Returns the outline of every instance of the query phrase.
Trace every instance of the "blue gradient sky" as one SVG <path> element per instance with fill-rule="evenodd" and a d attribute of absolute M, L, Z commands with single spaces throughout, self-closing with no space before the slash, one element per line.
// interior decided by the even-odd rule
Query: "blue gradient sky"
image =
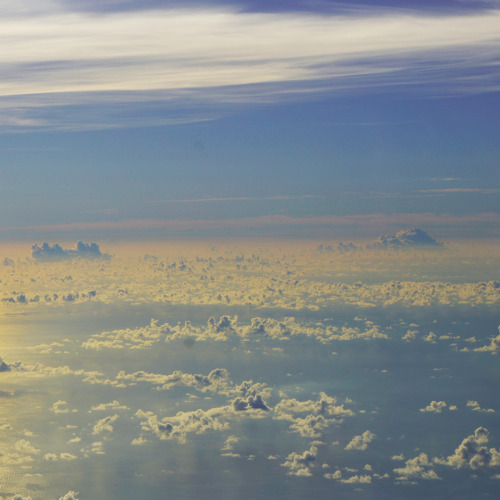
<path fill-rule="evenodd" d="M 498 162 L 500 156 L 499 107 L 500 4 L 496 2 L 402 2 L 272 2 L 182 2 L 109 2 L 54 2 L 38 0 L 20 9 L 2 1 L 1 30 L 9 35 L 9 49 L 0 56 L 4 79 L 0 88 L 0 166 L 2 173 L 0 231 L 1 239 L 60 239 L 82 233 L 92 238 L 146 236 L 161 238 L 175 233 L 165 229 L 173 221 L 195 221 L 188 234 L 203 228 L 203 220 L 245 219 L 253 234 L 320 235 L 327 224 L 330 236 L 349 234 L 360 237 L 388 229 L 387 216 L 394 226 L 420 225 L 450 236 L 498 236 L 500 189 Z M 315 218 L 365 216 L 371 223 L 336 226 L 332 218 L 318 225 Z M 303 232 L 309 219 L 314 230 Z M 285 230 L 277 217 L 287 217 Z"/>

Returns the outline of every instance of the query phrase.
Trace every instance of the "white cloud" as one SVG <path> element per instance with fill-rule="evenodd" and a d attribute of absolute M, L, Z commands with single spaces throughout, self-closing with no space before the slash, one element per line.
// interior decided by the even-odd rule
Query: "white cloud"
<path fill-rule="evenodd" d="M 27 440 L 23 439 L 21 439 L 16 442 L 14 447 L 16 451 L 31 454 L 37 454 L 41 451 L 34 446 Z"/>
<path fill-rule="evenodd" d="M 54 413 L 59 414 L 69 413 L 68 403 L 66 401 L 60 400 L 58 401 L 57 401 L 52 405 L 51 409 Z"/>
<path fill-rule="evenodd" d="M 428 412 L 441 413 L 443 409 L 447 407 L 447 403 L 444 401 L 437 401 L 433 400 L 430 404 L 425 407 L 420 409 L 420 412 Z"/>
<path fill-rule="evenodd" d="M 432 463 L 424 452 L 419 455 L 406 461 L 405 467 L 395 468 L 394 472 L 399 475 L 396 479 L 399 481 L 407 481 L 411 479 L 415 479 L 436 480 L 440 478 L 432 468 Z"/>
<path fill-rule="evenodd" d="M 78 492 L 72 491 L 68 491 L 64 496 L 59 498 L 59 500 L 78 500 L 78 497 L 77 499 Z"/>
<path fill-rule="evenodd" d="M 359 435 L 354 436 L 350 442 L 346 445 L 345 450 L 359 450 L 363 451 L 367 449 L 369 444 L 375 438 L 375 434 L 374 434 L 368 430 L 363 433 Z"/>
<path fill-rule="evenodd" d="M 91 407 L 91 411 L 106 411 L 111 409 L 116 410 L 122 410 L 129 409 L 128 407 L 119 403 L 119 402 L 115 400 L 109 403 L 103 403 L 99 405 Z"/>
<path fill-rule="evenodd" d="M 228 429 L 229 425 L 227 421 L 228 411 L 228 407 L 220 407 L 218 408 L 212 408 L 206 411 L 200 409 L 188 412 L 180 411 L 174 416 L 160 419 L 154 413 L 141 410 L 136 411 L 136 417 L 141 419 L 141 429 L 146 432 L 152 432 L 161 440 L 176 439 L 180 442 L 185 442 L 188 434 L 201 434 L 210 431 L 220 431 Z"/>
<path fill-rule="evenodd" d="M 478 402 L 473 400 L 469 400 L 468 402 L 467 400 L 467 407 L 472 409 L 474 411 L 485 412 L 489 413 L 493 413 L 496 411 L 493 409 L 488 409 L 482 408 Z"/>
<path fill-rule="evenodd" d="M 311 446 L 309 450 L 304 451 L 302 454 L 295 452 L 290 453 L 287 457 L 286 461 L 281 465 L 289 469 L 288 475 L 292 475 L 308 477 L 307 476 L 312 476 L 311 469 L 314 465 L 316 459 L 317 453 L 317 447 Z"/>
<path fill-rule="evenodd" d="M 116 414 L 112 416 L 108 416 L 104 418 L 99 420 L 93 427 L 93 435 L 96 435 L 106 433 L 112 433 L 114 430 L 113 424 L 118 420 L 119 416 Z"/>
<path fill-rule="evenodd" d="M 473 434 L 465 438 L 456 450 L 454 454 L 444 459 L 437 458 L 433 460 L 438 464 L 447 465 L 454 468 L 463 468 L 468 467 L 474 470 L 492 467 L 496 467 L 500 466 L 500 452 L 496 449 L 487 447 L 489 439 L 489 431 L 482 427 L 478 427 Z"/>
<path fill-rule="evenodd" d="M 251 13 L 228 8 L 193 8 L 139 9 L 129 12 L 88 13 L 64 9 L 51 2 L 39 2 L 45 7 L 34 12 L 27 10 L 21 15 L 7 11 L 0 23 L 0 31 L 9 35 L 9 50 L 2 53 L 0 65 L 8 66 L 10 77 L 0 83 L 0 95 L 16 97 L 14 101 L 3 105 L 8 114 L 2 124 L 36 125 L 38 118 L 18 112 L 22 108 L 69 104 L 113 104 L 151 100 L 173 103 L 190 99 L 215 102 L 280 100 L 292 92 L 306 94 L 316 91 L 314 81 L 321 81 L 321 88 L 363 88 L 391 83 L 447 82 L 452 89 L 460 84 L 460 77 L 470 69 L 485 68 L 498 58 L 498 28 L 500 13 L 495 9 L 465 15 L 433 15 L 406 11 L 393 12 L 372 10 L 369 14 Z M 477 80 L 473 87 L 468 79 L 467 91 L 489 89 L 490 82 Z M 425 70 L 429 66 L 442 68 L 438 78 L 435 71 Z M 61 117 L 58 123 L 76 126 Z M 37 94 L 37 103 L 25 97 Z M 233 87 L 251 85 L 239 92 Z M 99 126 L 95 121 L 84 126 Z M 281 86 L 270 89 L 273 83 Z"/>
<path fill-rule="evenodd" d="M 491 340 L 490 344 L 487 345 L 479 348 L 474 349 L 475 351 L 479 351 L 496 353 L 500 351 L 500 334 L 499 334 Z M 498 327 L 499 331 L 500 331 L 500 326 Z"/>

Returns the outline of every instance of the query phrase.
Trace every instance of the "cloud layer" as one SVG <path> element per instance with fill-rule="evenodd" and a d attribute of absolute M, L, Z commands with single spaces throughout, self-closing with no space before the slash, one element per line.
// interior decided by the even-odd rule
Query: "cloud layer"
<path fill-rule="evenodd" d="M 435 88 L 447 80 L 447 92 L 478 92 L 491 90 L 498 84 L 493 63 L 498 57 L 498 28 L 500 13 L 495 9 L 451 15 L 373 9 L 368 15 L 355 12 L 339 14 L 251 13 L 229 8 L 173 8 L 93 13 L 73 11 L 55 2 L 37 2 L 37 9 L 22 12 L 8 9 L 0 24 L 1 31 L 9 36 L 9 49 L 0 59 L 0 67 L 8 69 L 10 77 L 0 84 L 1 105 L 4 112 L 3 125 L 23 127 L 38 126 L 65 128 L 100 127 L 88 105 L 100 108 L 101 127 L 116 126 L 137 103 L 162 102 L 175 111 L 161 117 L 143 114 L 142 123 L 173 123 L 210 119 L 220 114 L 210 103 L 228 104 L 238 102 L 275 101 L 332 90 L 429 83 Z M 83 106 L 73 110 L 73 121 L 61 113 L 65 106 Z M 192 102 L 210 104 L 205 113 L 195 112 Z M 464 85 L 464 81 L 471 72 L 482 75 Z M 141 123 L 131 117 L 123 124 L 136 125 Z M 44 111 L 50 108 L 56 111 L 50 115 Z M 437 79 L 435 67 L 442 69 Z"/>

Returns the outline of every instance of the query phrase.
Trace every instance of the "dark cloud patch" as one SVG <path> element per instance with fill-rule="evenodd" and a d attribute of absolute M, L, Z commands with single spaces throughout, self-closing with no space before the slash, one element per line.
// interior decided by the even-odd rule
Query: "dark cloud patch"
<path fill-rule="evenodd" d="M 0 358 L 0 372 L 10 371 L 10 366 L 1 359 L 3 358 Z"/>
<path fill-rule="evenodd" d="M 79 240 L 76 249 L 63 249 L 58 243 L 51 245 L 45 242 L 40 247 L 37 243 L 32 246 L 32 257 L 40 261 L 55 261 L 66 260 L 75 258 L 96 259 L 110 259 L 110 255 L 101 253 L 99 246 L 95 243 L 85 243 Z"/>

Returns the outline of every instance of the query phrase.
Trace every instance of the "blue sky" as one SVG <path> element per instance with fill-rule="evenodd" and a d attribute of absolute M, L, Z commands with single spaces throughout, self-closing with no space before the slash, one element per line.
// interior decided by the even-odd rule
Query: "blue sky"
<path fill-rule="evenodd" d="M 448 217 L 432 227 L 449 235 L 497 236 L 500 187 L 498 172 L 500 5 L 496 2 L 395 2 L 272 2 L 182 2 L 99 2 L 56 2 L 38 0 L 20 8 L 4 2 L 1 24 L 10 48 L 0 56 L 5 79 L 0 87 L 0 167 L 2 171 L 0 233 L 2 239 L 31 239 L 34 229 L 40 238 L 70 237 L 84 229 L 89 237 L 103 237 L 102 226 L 115 227 L 114 237 L 145 235 L 126 231 L 125 227 L 184 221 L 252 219 L 258 234 L 262 217 L 286 216 L 294 235 L 308 218 L 400 214 L 396 226 L 428 221 L 433 217 Z M 387 229 L 382 216 L 379 225 L 353 228 L 352 236 Z M 164 231 L 151 230 L 147 236 L 164 237 Z M 271 230 L 279 234 L 278 223 Z"/>

